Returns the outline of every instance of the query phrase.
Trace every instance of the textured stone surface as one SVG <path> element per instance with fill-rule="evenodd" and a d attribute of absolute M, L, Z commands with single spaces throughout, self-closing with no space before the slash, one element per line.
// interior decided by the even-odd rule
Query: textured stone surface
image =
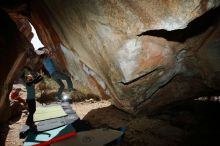
<path fill-rule="evenodd" d="M 24 36 L 29 40 L 27 41 L 31 42 L 31 38 L 32 40 L 34 33 L 33 35 L 32 29 L 27 18 L 28 17 L 25 17 L 21 15 L 15 14 L 17 13 L 14 13 L 10 14 L 11 19 L 16 23 L 16 25 L 20 32 L 22 32 L 23 35 L 24 33 Z"/>
<path fill-rule="evenodd" d="M 17 28 L 15 23 L 11 20 L 7 13 L 2 10 L 0 10 L 0 14 L 1 22 L 0 20 L 1 25 L 0 38 L 0 55 L 1 53 L 0 62 L 0 67 L 1 71 L 0 80 L 0 115 L 1 119 L 0 121 L 5 121 L 9 118 L 10 114 L 9 105 L 9 100 L 8 98 L 13 82 L 16 78 L 24 63 L 27 56 L 26 52 L 25 45 L 27 44 L 26 40 L 27 41 Z"/>
<path fill-rule="evenodd" d="M 108 1 L 99 0 L 93 1 L 84 0 L 80 1 L 72 1 L 48 0 L 43 3 L 34 2 L 42 7 L 47 6 L 44 12 L 36 8 L 36 13 L 43 13 L 50 17 L 47 19 L 54 29 L 56 33 L 65 47 L 61 47 L 67 62 L 68 69 L 74 77 L 74 79 L 89 87 L 96 94 L 103 96 L 110 96 L 116 106 L 125 110 L 130 111 L 141 109 L 141 107 L 155 107 L 164 105 L 179 100 L 201 96 L 203 93 L 210 94 L 215 91 L 208 87 L 215 86 L 208 76 L 217 79 L 212 69 L 204 68 L 203 63 L 211 66 L 216 63 L 207 61 L 208 57 L 201 58 L 206 54 L 198 54 L 200 48 L 206 44 L 210 44 L 210 39 L 214 40 L 218 40 L 219 21 L 205 24 L 210 16 L 215 20 L 219 18 L 217 14 L 219 10 L 206 11 L 219 5 L 219 1 L 207 1 L 203 0 L 187 1 Z M 180 76 L 178 83 L 174 80 L 176 76 Z M 91 77 L 96 80 L 96 84 L 91 81 Z M 195 91 L 190 93 L 191 85 Z M 216 48 L 210 52 L 219 52 Z M 99 90 L 93 88 L 99 85 Z M 209 75 L 205 77 L 204 71 Z M 100 89 L 104 90 L 100 95 Z M 171 94 L 166 93 L 172 90 Z M 181 86 L 181 82 L 186 83 Z M 183 88 L 180 92 L 178 88 Z M 220 58 L 216 57 L 217 61 Z M 210 48 L 203 48 L 206 50 Z M 199 19 L 202 14 L 203 16 Z"/>
<path fill-rule="evenodd" d="M 52 0 L 46 0 L 42 1 L 34 0 L 31 3 L 31 9 L 27 9 L 26 13 L 30 21 L 36 29 L 42 43 L 56 53 L 55 58 L 60 69 L 69 71 L 74 81 L 89 89 L 90 93 L 98 95 L 103 98 L 111 98 L 113 103 L 119 108 L 129 112 L 134 112 L 143 109 L 151 111 L 177 101 L 209 95 L 219 95 L 219 81 L 220 79 L 218 75 L 220 71 L 219 60 L 220 33 L 219 18 L 220 9 L 218 6 L 220 1 L 214 0 L 204 0 L 182 1 L 178 0 L 170 1 L 158 0 L 160 1 L 143 0 L 137 1 L 131 0 L 123 1 L 111 0 L 107 1 L 103 0 L 76 0 L 72 1 Z M 39 61 L 30 50 L 26 62 L 36 63 Z M 1 82 L 4 82 L 6 76 L 1 76 Z M 6 73 L 10 73 L 10 69 L 6 69 Z M 23 7 L 19 6 L 16 12 Z M 1 100 L 4 101 L 6 93 Z M 11 64 L 16 61 L 14 59 Z"/>
<path fill-rule="evenodd" d="M 33 49 L 34 49 L 30 41 L 33 35 L 32 34 L 31 29 L 29 25 L 27 20 L 22 17 L 14 15 L 14 14 L 10 17 L 4 10 L 0 9 L 1 24 L 0 39 L 0 54 L 2 55 L 0 58 L 0 67 L 1 71 L 0 80 L 0 118 L 1 116 L 0 122 L 4 122 L 7 121 L 10 116 L 11 112 L 9 108 L 9 94 L 12 88 L 12 85 L 15 80 L 19 77 L 20 77 L 24 67 L 28 67 L 33 70 L 38 70 L 41 66 L 39 62 L 40 62 L 40 58 L 34 53 Z M 12 16 L 13 20 L 11 18 Z"/>

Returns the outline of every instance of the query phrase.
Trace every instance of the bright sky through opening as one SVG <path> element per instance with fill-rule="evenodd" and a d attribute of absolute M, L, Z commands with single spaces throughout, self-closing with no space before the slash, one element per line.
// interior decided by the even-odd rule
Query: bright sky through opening
<path fill-rule="evenodd" d="M 31 41 L 31 42 L 33 45 L 35 50 L 37 50 L 39 48 L 44 46 L 39 39 L 35 29 L 34 28 L 31 23 L 30 23 L 32 30 L 32 31 L 34 35 Z"/>

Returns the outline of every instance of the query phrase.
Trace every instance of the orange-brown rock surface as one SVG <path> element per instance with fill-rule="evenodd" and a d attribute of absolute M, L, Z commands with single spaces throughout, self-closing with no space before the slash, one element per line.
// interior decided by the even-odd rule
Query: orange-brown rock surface
<path fill-rule="evenodd" d="M 210 1 L 201 0 L 191 1 L 106 1 L 99 0 L 94 1 L 46 1 L 40 3 L 37 1 L 33 1 L 34 12 L 44 19 L 48 21 L 62 42 L 61 48 L 66 59 L 67 67 L 76 80 L 90 88 L 92 92 L 101 96 L 105 96 L 110 97 L 116 106 L 127 111 L 134 111 L 145 107 L 149 110 L 171 103 L 175 101 L 198 97 L 204 95 L 211 95 L 220 88 L 213 82 L 213 78 L 217 78 L 216 74 L 219 70 L 219 66 L 213 70 L 212 66 L 217 62 L 210 62 L 210 57 L 203 57 L 206 55 L 203 51 L 212 50 L 209 55 L 214 56 L 211 52 L 219 53 L 219 50 L 210 46 L 216 41 L 215 45 L 219 46 L 218 38 L 219 24 L 219 8 L 213 10 L 209 10 L 218 6 L 219 2 L 210 0 Z M 220 60 L 217 56 L 214 60 Z M 100 85 L 97 91 L 97 83 Z M 102 93 L 99 92 L 102 87 Z M 45 9 L 37 9 L 41 7 Z M 94 79 L 97 81 L 95 84 Z"/>

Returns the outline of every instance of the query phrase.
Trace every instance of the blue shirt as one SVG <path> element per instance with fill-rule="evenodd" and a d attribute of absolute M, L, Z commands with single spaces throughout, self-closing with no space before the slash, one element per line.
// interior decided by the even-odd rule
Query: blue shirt
<path fill-rule="evenodd" d="M 35 99 L 35 85 L 33 84 L 29 86 L 27 84 L 26 86 L 27 94 L 27 98 L 28 100 L 32 100 Z"/>
<path fill-rule="evenodd" d="M 47 57 L 46 56 L 43 60 L 43 64 L 46 69 L 49 73 L 51 76 L 52 74 L 52 73 L 56 71 L 55 65 L 54 64 L 51 58 Z"/>

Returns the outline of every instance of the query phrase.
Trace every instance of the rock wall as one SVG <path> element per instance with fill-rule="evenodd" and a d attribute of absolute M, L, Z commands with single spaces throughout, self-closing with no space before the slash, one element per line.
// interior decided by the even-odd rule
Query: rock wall
<path fill-rule="evenodd" d="M 1 72 L 0 79 L 0 118 L 1 116 L 0 122 L 4 122 L 7 121 L 10 116 L 9 103 L 9 94 L 11 90 L 13 82 L 17 77 L 17 76 L 24 65 L 27 57 L 27 47 L 28 42 L 27 40 L 22 33 L 18 30 L 16 25 L 11 19 L 7 13 L 1 9 L 0 10 L 0 20 L 1 18 L 0 24 L 1 28 L 0 33 L 0 55 L 1 53 L 0 62 L 0 68 Z"/>
<path fill-rule="evenodd" d="M 219 50 L 220 44 L 219 35 L 220 28 L 219 7 L 220 1 L 210 0 L 178 1 L 180 0 L 167 1 L 161 0 L 155 1 L 145 0 L 147 1 L 87 0 L 76 0 L 70 1 L 52 0 L 18 1 L 19 5 L 15 4 L 12 8 L 7 6 L 7 13 L 19 13 L 26 17 L 34 26 L 43 44 L 52 50 L 56 53 L 56 60 L 61 70 L 68 70 L 71 75 L 73 80 L 85 87 L 88 87 L 90 92 L 106 99 L 110 98 L 117 107 L 132 113 L 142 110 L 152 111 L 177 101 L 205 96 L 218 95 L 220 90 L 219 81 L 220 79 L 218 75 L 220 70 L 219 61 L 220 52 Z M 8 105 L 8 99 L 7 97 L 13 81 L 18 72 L 23 66 L 31 63 L 36 64 L 40 61 L 33 53 L 33 47 L 29 42 L 31 38 L 28 27 L 22 31 L 29 41 L 19 32 L 15 25 L 3 10 L 1 13 L 2 21 L 1 27 L 6 28 L 1 31 L 0 45 L 1 54 L 5 54 L 1 60 L 1 70 L 4 70 L 0 77 L 1 88 L 0 109 L 0 116 L 7 114 L 2 112 Z M 38 69 L 33 64 L 32 69 Z M 14 19 L 20 27 L 19 21 Z M 22 25 L 27 22 L 22 20 Z M 25 7 L 25 11 L 21 10 Z"/>
<path fill-rule="evenodd" d="M 180 100 L 219 93 L 219 90 L 213 80 L 218 78 L 216 73 L 219 69 L 216 60 L 220 59 L 216 55 L 215 59 L 211 59 L 213 54 L 218 53 L 219 39 L 218 31 L 219 27 L 219 8 L 213 10 L 209 10 L 218 6 L 220 2 L 212 0 L 178 1 L 118 1 L 112 0 L 108 1 L 98 0 L 65 1 L 57 0 L 46 0 L 43 2 L 34 1 L 33 7 L 37 6 L 34 13 L 41 14 L 51 25 L 63 44 L 63 50 L 67 63 L 68 69 L 74 77 L 77 80 L 93 89 L 95 85 L 89 81 L 88 76 L 93 77 L 97 82 L 102 90 L 102 96 L 106 95 L 111 97 L 116 106 L 125 110 L 133 112 L 145 106 L 149 110 Z M 215 47 L 210 46 L 213 42 L 217 42 Z M 45 9 L 36 9 L 41 5 Z M 95 90 L 91 90 L 96 94 L 101 94 Z M 209 57 L 204 52 L 209 51 Z M 209 16 L 213 18 L 209 21 Z M 209 25 L 205 22 L 210 21 Z"/>
<path fill-rule="evenodd" d="M 25 11 L 21 10 L 13 9 L 7 9 L 0 3 L 0 16 L 1 22 L 0 21 L 1 27 L 0 34 L 0 55 L 1 53 L 0 62 L 0 68 L 1 72 L 0 79 L 0 118 L 1 116 L 0 122 L 6 122 L 10 118 L 11 114 L 9 103 L 9 94 L 12 88 L 14 81 L 20 77 L 22 73 L 24 67 L 27 67 L 33 70 L 38 70 L 41 68 L 40 57 L 35 54 L 33 46 L 30 42 L 33 36 L 29 22 L 27 16 L 23 15 Z"/>

